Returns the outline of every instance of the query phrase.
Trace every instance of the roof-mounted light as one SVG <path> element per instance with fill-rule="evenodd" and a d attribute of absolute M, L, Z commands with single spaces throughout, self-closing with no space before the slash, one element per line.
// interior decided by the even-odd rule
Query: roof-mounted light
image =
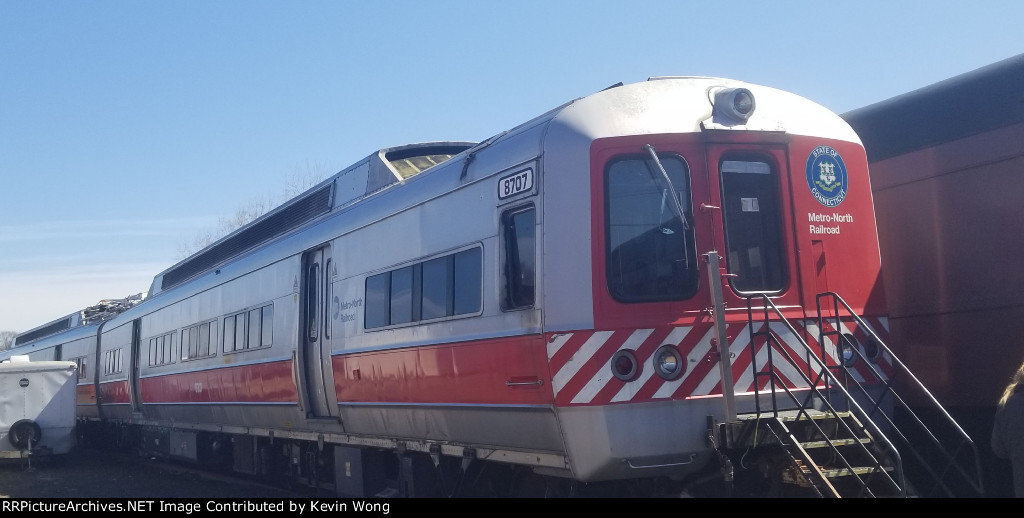
<path fill-rule="evenodd" d="M 746 122 L 754 112 L 756 105 L 753 94 L 747 88 L 727 88 L 715 92 L 714 97 L 714 114 L 717 118 L 720 116 L 742 123 Z"/>

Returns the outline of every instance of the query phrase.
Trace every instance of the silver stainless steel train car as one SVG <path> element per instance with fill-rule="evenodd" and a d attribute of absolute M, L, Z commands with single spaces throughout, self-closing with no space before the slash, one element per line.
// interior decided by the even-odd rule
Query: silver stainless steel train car
<path fill-rule="evenodd" d="M 81 417 L 144 450 L 204 462 L 217 462 L 241 472 L 289 475 L 348 494 L 426 494 L 481 466 L 506 475 L 583 485 L 629 480 L 680 480 L 729 463 L 719 431 L 783 392 L 815 392 L 832 370 L 867 386 L 885 380 L 895 361 L 882 344 L 887 329 L 878 248 L 865 154 L 857 136 L 841 118 L 809 100 L 773 88 L 716 78 L 672 77 L 613 87 L 570 102 L 481 143 L 439 142 L 382 149 L 155 277 L 146 299 L 109 318 L 31 341 L 38 351 L 63 340 L 63 358 L 82 357 Z M 820 310 L 824 293 L 839 294 L 847 312 Z M 768 373 L 772 348 L 787 354 L 792 362 Z M 773 410 L 800 405 L 772 403 Z"/>

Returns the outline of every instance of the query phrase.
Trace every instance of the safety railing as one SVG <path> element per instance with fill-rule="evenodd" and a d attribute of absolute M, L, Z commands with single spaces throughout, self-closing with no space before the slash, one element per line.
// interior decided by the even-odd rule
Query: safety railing
<path fill-rule="evenodd" d="M 899 452 L 865 410 L 859 404 L 832 370 L 807 343 L 801 335 L 765 294 L 747 297 L 751 356 L 758 359 L 758 348 L 764 347 L 764 362 L 752 361 L 755 392 L 755 408 L 758 416 L 769 414 L 778 421 L 780 409 L 796 410 L 797 417 L 816 429 L 816 435 L 824 439 L 841 469 L 845 469 L 860 489 L 851 496 L 881 496 L 876 494 L 879 481 L 886 490 L 884 496 L 908 496 L 901 456 Z M 869 442 L 854 441 L 854 446 L 859 452 L 858 468 L 867 464 L 867 470 L 858 470 L 832 441 L 828 440 L 829 435 L 812 416 L 811 412 L 824 412 L 846 437 L 871 437 Z M 807 362 L 798 361 L 779 337 L 773 327 L 781 327 L 791 335 L 790 345 L 794 343 L 804 350 L 796 352 Z M 853 427 L 832 403 L 839 400 L 843 401 L 844 411 L 854 416 Z M 761 409 L 762 393 L 766 389 L 772 409 Z M 761 321 L 754 320 L 754 300 L 760 301 Z M 778 399 L 784 396 L 788 400 L 780 404 Z M 801 379 L 793 380 L 794 372 Z M 816 478 L 820 478 L 819 473 L 811 473 Z"/>
<path fill-rule="evenodd" d="M 884 422 L 889 433 L 904 454 L 908 476 L 918 497 L 980 497 L 983 493 L 980 459 L 974 442 L 923 384 L 878 336 L 864 320 L 836 293 L 828 292 L 817 295 L 818 331 L 822 357 L 827 357 L 824 349 L 829 341 L 835 346 L 838 363 L 829 369 L 836 371 L 829 381 L 841 382 L 844 394 L 850 391 L 869 403 L 866 417 L 873 421 Z M 844 331 L 844 319 L 868 335 L 867 342 L 862 344 L 850 333 Z M 890 366 L 884 373 L 876 362 L 883 357 Z M 856 374 L 850 370 L 858 363 L 860 367 Z M 885 413 L 891 403 L 891 415 Z M 926 410 L 929 418 L 921 417 Z"/>

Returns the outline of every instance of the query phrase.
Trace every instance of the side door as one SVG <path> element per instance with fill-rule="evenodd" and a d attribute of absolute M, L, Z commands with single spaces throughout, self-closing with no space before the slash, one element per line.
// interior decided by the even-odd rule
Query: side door
<path fill-rule="evenodd" d="M 307 417 L 314 418 L 337 417 L 337 400 L 331 364 L 332 338 L 330 312 L 332 296 L 332 271 L 334 267 L 329 244 L 304 253 L 302 264 L 301 307 L 302 319 L 299 356 L 300 368 L 300 390 L 304 391 L 301 400 L 306 402 Z"/>
<path fill-rule="evenodd" d="M 129 388 L 133 412 L 142 412 L 141 384 L 140 380 L 141 370 L 141 362 L 140 358 L 141 346 L 141 319 L 136 319 L 132 321 L 130 356 L 128 373 L 129 379 Z"/>

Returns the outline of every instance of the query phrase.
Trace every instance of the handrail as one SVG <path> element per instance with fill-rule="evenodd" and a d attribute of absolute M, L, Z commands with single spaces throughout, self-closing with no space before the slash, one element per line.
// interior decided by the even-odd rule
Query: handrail
<path fill-rule="evenodd" d="M 954 496 L 954 491 L 947 484 L 946 476 L 953 470 L 980 496 L 983 492 L 983 483 L 981 475 L 980 457 L 973 441 L 925 386 L 878 336 L 870 326 L 835 292 L 826 292 L 817 295 L 817 306 L 819 333 L 819 344 L 824 348 L 824 336 L 837 335 L 837 354 L 840 358 L 839 365 L 864 395 L 872 398 L 863 384 L 849 373 L 847 366 L 843 364 L 841 347 L 847 347 L 842 336 L 841 316 L 839 309 L 841 305 L 848 317 L 853 319 L 859 328 L 866 332 L 875 346 L 881 349 L 878 357 L 889 356 L 896 371 L 886 382 L 880 385 L 884 390 L 875 403 L 873 413 L 878 410 L 885 395 L 891 395 L 894 403 L 898 403 L 912 421 L 927 438 L 939 457 L 944 457 L 947 463 L 940 475 L 927 460 L 935 457 L 924 455 L 894 422 L 881 411 L 881 414 L 902 442 L 920 464 L 920 468 L 932 477 L 936 489 L 940 488 L 949 496 Z M 910 388 L 917 389 L 924 398 L 945 420 L 941 423 L 953 428 L 955 438 L 960 441 L 951 454 L 939 438 L 929 429 L 901 395 L 896 392 L 894 387 L 897 376 L 908 378 Z M 849 344 L 851 351 L 868 367 L 877 380 L 886 380 L 886 376 L 880 373 L 859 347 Z M 833 331 L 825 331 L 825 319 L 822 312 L 822 298 L 832 298 L 832 316 L 827 318 L 834 319 Z M 957 459 L 965 449 L 974 459 L 974 474 L 968 473 Z"/>
<path fill-rule="evenodd" d="M 881 453 L 887 453 L 893 464 L 895 479 L 884 469 L 880 460 L 864 444 L 858 443 L 863 453 L 875 463 L 873 474 L 880 474 L 904 496 L 908 493 L 903 477 L 902 459 L 899 452 L 877 425 L 860 406 L 823 361 L 806 342 L 767 295 L 760 294 L 747 297 L 751 355 L 756 358 L 755 334 L 764 334 L 767 340 L 767 372 L 759 372 L 756 360 L 752 362 L 756 412 L 761 415 L 759 377 L 768 376 L 771 391 L 772 411 L 773 417 L 778 417 L 777 393 L 779 388 L 776 384 L 777 374 L 772 351 L 777 348 L 789 364 L 794 366 L 809 388 L 808 396 L 801 402 L 785 384 L 781 382 L 781 388 L 798 407 L 798 415 L 809 417 L 808 409 L 815 398 L 819 399 L 824 407 L 849 434 L 856 435 L 832 405 L 830 397 L 821 393 L 819 387 L 823 379 L 830 391 L 838 391 L 844 396 L 849 408 L 856 409 L 852 412 L 861 421 L 860 425 L 869 428 L 876 442 L 886 447 Z M 798 365 L 786 349 L 782 347 L 771 328 L 772 322 L 784 325 L 796 340 L 806 351 L 810 368 L 818 373 L 815 379 L 811 380 Z M 764 331 L 754 332 L 753 303 L 754 298 L 761 298 L 764 315 L 763 321 Z M 861 486 L 862 490 L 871 495 L 867 482 L 861 479 L 831 441 L 827 441 L 829 446 L 850 471 Z M 824 438 L 825 432 L 810 418 L 811 423 Z M 769 317 L 769 308 L 778 317 L 774 322 Z"/>

